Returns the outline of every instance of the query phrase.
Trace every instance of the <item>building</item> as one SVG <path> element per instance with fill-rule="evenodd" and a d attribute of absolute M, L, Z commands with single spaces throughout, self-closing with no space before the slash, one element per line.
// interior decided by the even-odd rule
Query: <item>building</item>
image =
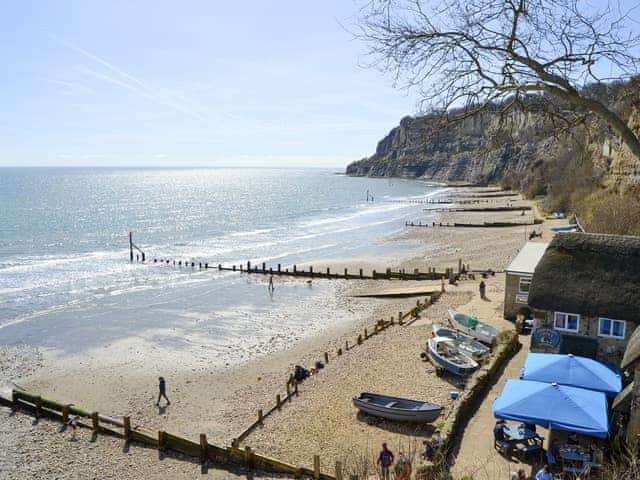
<path fill-rule="evenodd" d="M 532 339 L 532 351 L 574 354 L 620 364 L 628 342 L 640 320 L 640 237 L 582 233 L 557 233 L 535 269 L 528 297 L 529 304 L 535 311 Z"/>
<path fill-rule="evenodd" d="M 514 259 L 505 271 L 506 275 L 505 282 L 504 318 L 514 321 L 518 313 L 523 313 L 526 318 L 530 318 L 532 312 L 528 305 L 528 298 L 531 281 L 535 268 L 542 257 L 549 243 L 531 242 L 527 242 Z"/>

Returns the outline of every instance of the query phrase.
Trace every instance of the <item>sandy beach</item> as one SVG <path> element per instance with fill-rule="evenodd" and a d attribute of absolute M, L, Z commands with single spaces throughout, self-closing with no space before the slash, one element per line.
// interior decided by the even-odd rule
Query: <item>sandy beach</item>
<path fill-rule="evenodd" d="M 340 310 L 350 321 L 328 322 L 325 329 L 295 338 L 277 339 L 258 356 L 235 365 L 210 367 L 205 362 L 188 369 L 182 368 L 180 355 L 175 356 L 176 368 L 164 372 L 172 405 L 162 409 L 155 406 L 157 368 L 145 361 L 144 351 L 132 362 L 109 361 L 105 367 L 99 354 L 79 364 L 75 357 L 53 360 L 29 346 L 2 347 L 0 381 L 5 392 L 13 381 L 26 389 L 113 416 L 130 415 L 133 423 L 151 429 L 161 429 L 196 440 L 199 433 L 206 433 L 212 443 L 226 445 L 256 418 L 256 411 L 273 405 L 276 393 L 283 393 L 288 376 L 297 364 L 311 367 L 326 352 L 334 352 L 348 340 L 352 343 L 364 327 L 414 307 L 416 298 L 378 299 L 352 297 L 356 291 L 413 286 L 414 282 L 375 281 L 361 282 L 314 280 L 314 288 L 326 287 L 333 295 L 330 310 L 314 305 L 299 306 L 312 315 Z M 328 472 L 336 460 L 357 463 L 364 452 L 375 452 L 384 439 L 397 449 L 409 449 L 431 434 L 434 426 L 413 429 L 358 416 L 350 398 L 365 390 L 412 398 L 422 398 L 448 407 L 450 390 L 464 390 L 464 382 L 436 376 L 432 366 L 418 356 L 430 332 L 432 322 L 444 322 L 448 308 L 459 308 L 499 327 L 512 325 L 502 319 L 504 276 L 499 273 L 487 280 L 487 301 L 479 301 L 476 281 L 466 281 L 457 286 L 449 286 L 439 301 L 424 312 L 421 319 L 408 327 L 394 326 L 334 360 L 326 368 L 300 385 L 300 396 L 271 417 L 243 442 L 259 452 L 296 464 L 312 465 L 313 454 L 319 454 Z M 200 478 L 200 465 L 173 457 L 158 461 L 158 452 L 134 446 L 124 453 L 121 442 L 104 437 L 92 443 L 84 431 L 75 442 L 69 442 L 69 433 L 59 433 L 60 425 L 45 420 L 34 426 L 31 418 L 0 409 L 0 444 L 12 446 L 0 454 L 0 478 L 168 478 Z M 422 255 L 391 265 L 378 265 L 373 258 L 366 267 L 382 269 L 387 267 L 424 270 L 428 267 L 456 267 L 460 258 L 474 269 L 502 271 L 522 246 L 533 226 L 502 228 L 408 228 L 389 241 L 422 244 Z M 533 218 L 529 211 L 524 218 L 518 212 L 440 212 L 442 222 L 521 221 Z M 317 263 L 319 268 L 354 268 L 347 258 Z M 209 478 L 229 478 L 243 473 L 209 468 Z M 286 281 L 304 283 L 303 278 Z M 160 350 L 156 355 L 172 354 Z"/>

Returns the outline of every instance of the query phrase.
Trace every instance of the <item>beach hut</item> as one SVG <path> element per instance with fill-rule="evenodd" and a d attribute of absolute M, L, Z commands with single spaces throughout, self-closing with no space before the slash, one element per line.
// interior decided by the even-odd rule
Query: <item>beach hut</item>
<path fill-rule="evenodd" d="M 521 375 L 521 379 L 549 383 L 555 382 L 561 385 L 571 386 L 601 392 L 610 397 L 615 397 L 622 389 L 621 377 L 618 370 L 613 366 L 608 366 L 595 360 L 570 354 L 569 355 L 534 353 L 528 353 Z"/>
<path fill-rule="evenodd" d="M 632 333 L 640 321 L 640 310 L 637 305 L 640 294 L 640 237 L 582 233 L 558 233 L 553 238 L 534 271 L 528 297 L 529 306 L 535 310 L 531 349 L 534 352 L 573 354 L 585 357 L 600 359 L 619 365 Z"/>
<path fill-rule="evenodd" d="M 606 396 L 602 393 L 575 387 L 532 381 L 508 379 L 500 397 L 493 402 L 493 414 L 498 419 L 519 421 L 528 424 L 533 424 L 552 429 L 578 433 L 599 438 L 607 438 L 609 429 Z"/>

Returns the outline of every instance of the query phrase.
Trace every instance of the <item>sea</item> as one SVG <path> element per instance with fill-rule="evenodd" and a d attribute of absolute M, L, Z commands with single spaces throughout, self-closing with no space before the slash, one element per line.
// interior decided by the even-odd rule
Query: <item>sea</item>
<path fill-rule="evenodd" d="M 266 262 L 268 266 L 300 264 L 379 261 L 381 269 L 388 265 L 385 259 L 416 256 L 419 246 L 411 241 L 389 241 L 404 229 L 404 221 L 429 221 L 432 217 L 421 202 L 445 192 L 445 187 L 414 180 L 357 178 L 322 169 L 220 168 L 151 169 L 119 168 L 0 168 L 0 345 L 28 344 L 62 355 L 82 355 L 94 349 L 113 348 L 111 361 L 126 361 L 127 355 L 153 349 L 160 359 L 167 351 L 183 351 L 185 358 L 196 356 L 201 362 L 236 363 L 322 330 L 327 324 L 348 321 L 350 312 L 331 295 L 336 282 L 276 279 L 275 290 L 269 293 L 266 277 L 154 264 L 152 258 L 227 265 Z M 148 259 L 145 264 L 129 261 L 129 231 Z"/>

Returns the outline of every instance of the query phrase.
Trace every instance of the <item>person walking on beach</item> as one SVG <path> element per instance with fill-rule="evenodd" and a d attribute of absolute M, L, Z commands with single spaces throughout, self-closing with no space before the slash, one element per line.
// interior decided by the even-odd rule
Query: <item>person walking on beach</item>
<path fill-rule="evenodd" d="M 274 287 L 273 276 L 272 274 L 269 278 L 269 282 L 268 287 L 269 291 L 272 292 L 274 291 Z"/>
<path fill-rule="evenodd" d="M 486 285 L 484 281 L 481 281 L 479 285 L 479 291 L 481 299 L 485 299 L 486 298 L 485 293 L 486 295 Z"/>
<path fill-rule="evenodd" d="M 388 448 L 386 443 L 382 443 L 382 449 L 376 464 L 380 465 L 381 473 L 381 480 L 390 480 L 390 468 L 393 464 L 394 460 L 394 456 L 392 452 Z"/>
<path fill-rule="evenodd" d="M 72 435 L 70 439 L 70 441 L 76 441 L 77 439 L 76 435 L 78 424 L 79 418 L 78 416 L 74 416 L 67 422 L 70 427 L 71 427 L 72 431 Z"/>
<path fill-rule="evenodd" d="M 167 405 L 170 405 L 170 402 L 166 394 L 166 385 L 165 380 L 163 377 L 159 377 L 159 393 L 157 403 L 156 401 L 156 406 L 159 406 L 159 403 L 162 397 L 164 397 L 167 403 Z"/>

